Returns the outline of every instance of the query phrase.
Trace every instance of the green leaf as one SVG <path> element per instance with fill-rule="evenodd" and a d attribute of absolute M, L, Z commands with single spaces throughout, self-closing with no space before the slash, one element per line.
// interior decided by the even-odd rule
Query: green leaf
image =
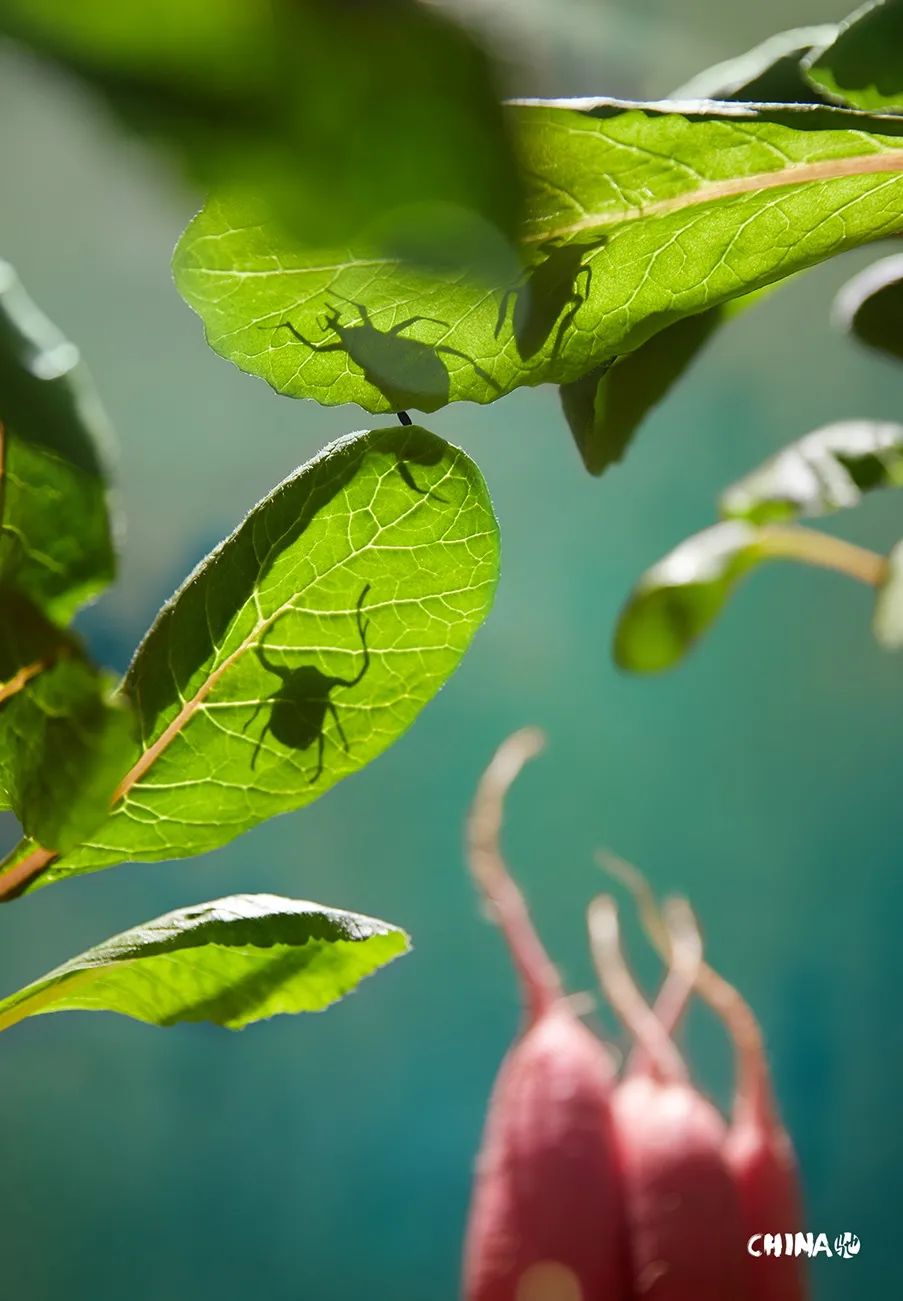
<path fill-rule="evenodd" d="M 87 660 L 77 639 L 53 625 L 21 593 L 0 589 L 0 806 L 13 809 L 27 835 L 62 852 L 82 843 L 106 818 L 113 793 L 134 746 L 134 728 L 125 702 L 109 699 L 113 684 Z"/>
<path fill-rule="evenodd" d="M 272 4 L 236 0 L 151 0 L 136 10 L 96 0 L 6 0 L 0 11 L 0 27 L 80 76 L 130 129 L 165 145 L 203 186 L 237 186 L 257 195 L 298 236 L 315 244 L 363 234 L 403 245 L 409 254 L 447 258 L 498 255 L 499 236 L 512 237 L 519 219 L 522 189 L 491 60 L 473 38 L 437 8 L 407 0 L 362 4 L 357 0 L 272 0 Z"/>
<path fill-rule="evenodd" d="M 563 410 L 586 468 L 592 475 L 600 475 L 610 466 L 623 458 L 637 430 L 647 415 L 683 375 L 715 332 L 732 313 L 731 308 L 755 296 L 751 296 L 681 320 L 663 330 L 635 351 L 591 371 L 581 378 L 559 389 Z"/>
<path fill-rule="evenodd" d="M 832 423 L 787 446 L 755 470 L 725 490 L 720 499 L 721 515 L 758 523 L 819 516 L 858 505 L 863 494 L 878 488 L 903 486 L 903 425 L 889 422 L 860 420 Z"/>
<path fill-rule="evenodd" d="M 659 672 L 675 665 L 711 626 L 741 579 L 768 554 L 761 544 L 759 531 L 745 521 L 731 520 L 717 524 L 685 540 L 643 575 L 624 607 L 615 632 L 614 656 L 618 666 L 636 673 Z"/>
<path fill-rule="evenodd" d="M 873 620 L 873 631 L 877 641 L 885 650 L 896 651 L 903 649 L 903 540 L 894 546 L 887 557 L 885 573 L 877 589 Z"/>
<path fill-rule="evenodd" d="M 580 379 L 559 389 L 563 410 L 586 468 L 593 475 L 601 475 L 609 466 L 622 460 L 636 433 L 650 411 L 656 407 L 683 376 L 719 329 L 774 290 L 775 286 L 768 286 L 701 313 L 681 320 L 659 332 L 639 348 L 592 371 Z"/>
<path fill-rule="evenodd" d="M 835 39 L 838 29 L 837 24 L 823 24 L 815 26 L 801 27 L 775 34 L 743 54 L 715 65 L 694 77 L 671 94 L 673 100 L 705 99 L 716 100 L 733 100 L 762 103 L 801 103 L 818 102 L 813 87 L 802 73 L 801 60 L 815 47 L 822 48 Z"/>
<path fill-rule="evenodd" d="M 851 279 L 839 292 L 834 304 L 834 319 L 841 327 L 850 331 L 862 342 L 898 360 L 903 360 L 903 255 L 893 255 L 873 264 Z"/>
<path fill-rule="evenodd" d="M 375 757 L 402 733 L 454 670 L 491 605 L 498 573 L 498 531 L 480 472 L 464 454 L 421 427 L 394 427 L 342 438 L 276 488 L 199 567 L 163 609 L 139 649 L 123 686 L 136 707 L 141 739 L 118 786 L 120 797 L 107 821 L 85 846 L 57 859 L 27 842 L 12 855 L 0 877 L 0 898 L 7 897 L 42 872 L 39 883 L 129 860 L 154 860 L 200 853 L 221 845 L 268 817 L 306 805 Z"/>
<path fill-rule="evenodd" d="M 737 104 L 711 113 L 612 104 L 606 100 L 516 104 L 511 109 L 531 187 L 520 246 L 528 264 L 525 275 L 492 293 L 465 278 L 435 275 L 386 258 L 365 243 L 328 250 L 309 248 L 278 233 L 251 199 L 214 199 L 191 223 L 177 247 L 173 266 L 179 291 L 203 319 L 211 347 L 243 369 L 264 378 L 280 392 L 329 404 L 355 401 L 369 410 L 434 409 L 456 400 L 490 401 L 520 385 L 571 381 L 642 344 L 668 325 L 772 283 L 846 249 L 903 229 L 903 124 L 834 109 L 801 107 L 767 111 Z"/>
<path fill-rule="evenodd" d="M 898 0 L 876 0 L 858 10 L 842 23 L 835 39 L 824 48 L 816 51 L 804 62 L 808 79 L 815 88 L 827 96 L 870 112 L 903 111 L 903 4 Z"/>
<path fill-rule="evenodd" d="M 115 562 L 107 504 L 104 460 L 109 439 L 106 421 L 76 348 L 33 306 L 10 266 L 0 261 L 0 584 L 15 586 L 58 622 L 67 623 L 78 607 L 101 591 L 114 577 Z"/>
<path fill-rule="evenodd" d="M 409 950 L 409 939 L 402 930 L 372 918 L 272 895 L 236 895 L 174 911 L 105 941 L 0 1002 L 0 1030 L 31 1016 L 69 1010 L 112 1011 L 158 1026 L 207 1021 L 235 1030 L 278 1014 L 319 1011 L 341 999 L 369 975 Z"/>

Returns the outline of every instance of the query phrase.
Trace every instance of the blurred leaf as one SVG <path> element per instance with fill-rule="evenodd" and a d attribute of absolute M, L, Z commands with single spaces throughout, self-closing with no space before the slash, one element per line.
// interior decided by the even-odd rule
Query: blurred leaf
<path fill-rule="evenodd" d="M 465 454 L 418 426 L 394 427 L 339 439 L 276 488 L 198 568 L 160 613 L 133 660 L 123 686 L 136 708 L 142 738 L 118 787 L 119 799 L 107 821 L 84 847 L 58 858 L 26 842 L 8 859 L 0 879 L 0 897 L 8 897 L 54 862 L 39 883 L 129 860 L 155 860 L 197 854 L 221 845 L 270 816 L 308 804 L 344 777 L 365 765 L 401 735 L 454 670 L 491 605 L 498 573 L 498 529 L 482 476 Z"/>
<path fill-rule="evenodd" d="M 732 520 L 719 523 L 685 540 L 643 575 L 624 607 L 615 632 L 614 653 L 617 665 L 637 673 L 659 672 L 678 663 L 716 619 L 742 577 L 765 557 L 758 530 L 743 521 Z"/>
<path fill-rule="evenodd" d="M 894 546 L 887 557 L 885 575 L 878 587 L 873 618 L 873 632 L 880 645 L 889 652 L 903 650 L 903 540 Z"/>
<path fill-rule="evenodd" d="M 804 103 L 819 102 L 813 87 L 807 80 L 801 68 L 801 60 L 815 47 L 822 48 L 834 39 L 838 30 L 837 24 L 823 24 L 784 31 L 773 35 L 743 54 L 710 67 L 673 92 L 668 98 L 675 100 L 706 99 L 769 103 Z"/>
<path fill-rule="evenodd" d="M 105 820 L 116 785 L 134 747 L 132 720 L 124 702 L 110 702 L 112 683 L 88 661 L 76 639 L 51 624 L 28 600 L 15 591 L 0 589 L 0 806 L 13 809 L 26 834 L 62 852 L 82 842 Z"/>
<path fill-rule="evenodd" d="M 685 318 L 659 332 L 637 349 L 597 368 L 578 380 L 559 389 L 563 410 L 586 468 L 592 475 L 600 475 L 612 464 L 621 460 L 647 414 L 660 402 L 683 375 L 719 328 L 771 290 L 770 286 L 696 315 Z"/>
<path fill-rule="evenodd" d="M 830 97 L 869 112 L 903 111 L 903 3 L 899 0 L 877 0 L 859 9 L 842 23 L 835 39 L 825 48 L 815 51 L 805 63 L 806 76 L 816 89 Z"/>
<path fill-rule="evenodd" d="M 761 466 L 725 490 L 720 499 L 720 514 L 757 523 L 819 516 L 857 505 L 864 493 L 878 488 L 903 486 L 903 424 L 860 420 L 832 423 L 787 446 Z"/>
<path fill-rule="evenodd" d="M 107 505 L 103 462 L 109 437 L 106 422 L 77 351 L 29 300 L 10 265 L 0 261 L 0 584 L 15 586 L 58 622 L 67 623 L 78 607 L 102 590 L 114 577 L 115 563 Z"/>
<path fill-rule="evenodd" d="M 270 894 L 234 896 L 172 912 L 107 940 L 0 1002 L 0 1029 L 5 1029 L 29 1016 L 69 1010 L 112 1011 L 158 1026 L 207 1021 L 233 1029 L 283 1013 L 320 1011 L 352 991 L 360 981 L 410 949 L 405 932 L 375 919 Z"/>
<path fill-rule="evenodd" d="M 622 459 L 636 431 L 649 411 L 658 403 L 689 366 L 720 324 L 725 308 L 719 307 L 681 320 L 661 331 L 638 349 L 591 371 L 586 376 L 560 388 L 563 410 L 586 468 L 592 475 L 600 475 L 612 464 Z"/>
<path fill-rule="evenodd" d="M 288 395 L 333 404 L 353 401 L 372 411 L 437 408 L 456 400 L 490 401 L 520 385 L 571 381 L 637 347 L 671 324 L 765 286 L 835 254 L 903 228 L 903 123 L 824 108 L 759 109 L 726 104 L 711 114 L 618 105 L 603 101 L 514 104 L 511 110 L 531 188 L 521 242 L 528 270 L 494 294 L 464 278 L 432 275 L 386 258 L 366 244 L 314 250 L 279 234 L 250 199 L 214 200 L 191 223 L 175 251 L 174 270 L 179 291 L 203 319 L 214 350 Z"/>
<path fill-rule="evenodd" d="M 871 265 L 850 280 L 837 294 L 834 313 L 837 323 L 854 334 L 860 341 L 899 360 L 903 360 L 903 255 L 894 255 Z"/>
<path fill-rule="evenodd" d="M 491 61 L 473 39 L 441 11 L 413 0 L 383 0 L 378 4 L 339 0 L 151 0 L 137 9 L 97 0 L 0 0 L 0 27 L 82 77 L 129 128 L 164 144 L 203 185 L 237 186 L 259 196 L 297 236 L 315 244 L 363 234 L 403 246 L 408 255 L 468 257 L 497 253 L 498 236 L 512 237 L 520 214 L 521 186 Z"/>

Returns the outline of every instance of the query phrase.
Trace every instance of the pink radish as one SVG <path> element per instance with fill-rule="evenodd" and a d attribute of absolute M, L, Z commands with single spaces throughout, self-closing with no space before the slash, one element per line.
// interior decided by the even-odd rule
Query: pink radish
<path fill-rule="evenodd" d="M 748 1301 L 745 1242 L 737 1193 L 724 1159 L 725 1123 L 715 1108 L 691 1085 L 684 1062 L 662 1024 L 640 994 L 621 954 L 617 911 L 612 900 L 600 897 L 590 908 L 590 928 L 593 951 L 603 989 L 642 1052 L 614 1093 L 612 1109 L 620 1159 L 632 1265 L 633 1295 L 636 1301 Z M 670 976 L 670 1002 L 677 1015 L 692 989 L 700 956 L 690 945 L 675 947 Z"/>
<path fill-rule="evenodd" d="M 467 829 L 471 870 L 508 943 L 525 998 L 527 1025 L 506 1057 L 493 1090 L 478 1163 L 464 1255 L 464 1295 L 467 1301 L 631 1301 L 626 1279 L 625 1238 L 609 1108 L 614 1067 L 606 1048 L 578 1019 L 565 998 L 559 978 L 532 925 L 524 899 L 505 867 L 498 845 L 504 795 L 525 761 L 540 751 L 543 737 L 534 729 L 524 729 L 502 744 L 480 784 Z"/>
<path fill-rule="evenodd" d="M 753 1012 L 737 990 L 707 965 L 700 970 L 697 986 L 700 994 L 720 1016 L 733 1039 L 736 1059 L 736 1080 L 732 1119 L 724 1152 L 739 1192 L 747 1237 L 759 1234 L 794 1234 L 803 1228 L 799 1174 L 794 1149 L 778 1114 L 760 1028 Z M 753 1301 L 804 1301 L 808 1294 L 804 1258 L 792 1255 L 770 1256 L 748 1256 Z"/>
<path fill-rule="evenodd" d="M 747 1239 L 763 1233 L 784 1234 L 802 1232 L 803 1220 L 799 1176 L 795 1152 L 778 1112 L 760 1028 L 753 1012 L 737 990 L 707 964 L 699 962 L 695 988 L 721 1018 L 734 1042 L 736 1066 L 735 1098 L 723 1154 L 738 1191 Z M 779 1256 L 747 1256 L 751 1301 L 806 1301 L 809 1291 L 806 1280 L 804 1258 L 783 1254 Z M 644 927 L 652 942 L 666 960 L 672 948 L 672 937 L 662 918 L 658 903 L 643 875 L 634 867 L 609 855 L 600 856 L 603 866 L 624 882 L 636 898 Z"/>

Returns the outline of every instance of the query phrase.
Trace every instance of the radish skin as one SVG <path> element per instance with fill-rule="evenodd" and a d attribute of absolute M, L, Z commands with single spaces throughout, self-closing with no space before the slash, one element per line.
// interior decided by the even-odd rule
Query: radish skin
<path fill-rule="evenodd" d="M 612 1107 L 627 1217 L 634 1301 L 748 1301 L 745 1241 L 736 1189 L 724 1157 L 726 1124 L 716 1109 L 692 1086 L 683 1060 L 658 1018 L 639 993 L 620 952 L 617 912 L 611 899 L 596 899 L 590 910 L 591 943 L 601 982 L 610 1002 L 641 1050 L 641 1056 L 615 1091 Z M 676 956 L 668 980 L 684 980 L 684 1003 L 693 986 L 699 954 L 682 969 Z"/>
<path fill-rule="evenodd" d="M 508 943 L 523 992 L 527 1025 L 505 1058 L 493 1091 L 478 1161 L 464 1253 L 463 1286 L 464 1301 L 633 1301 L 627 1286 L 625 1236 L 610 1111 L 614 1066 L 608 1050 L 577 1018 L 565 998 L 558 975 L 532 925 L 523 897 L 507 870 L 498 849 L 504 793 L 524 762 L 541 748 L 541 735 L 526 729 L 505 741 L 481 782 L 468 825 L 468 855 L 472 872 Z"/>
<path fill-rule="evenodd" d="M 751 1009 L 735 988 L 708 966 L 701 971 L 697 986 L 701 995 L 720 1016 L 735 1043 L 736 1079 L 733 1112 L 724 1154 L 738 1187 L 747 1238 L 759 1233 L 795 1233 L 803 1230 L 803 1214 L 798 1167 L 792 1142 L 779 1117 L 760 1028 Z M 752 1301 L 805 1301 L 809 1294 L 803 1256 L 748 1256 Z"/>
<path fill-rule="evenodd" d="M 736 1185 L 747 1240 L 759 1233 L 795 1233 L 803 1230 L 803 1214 L 798 1167 L 794 1148 L 778 1112 L 760 1028 L 752 1010 L 737 990 L 707 964 L 700 960 L 695 982 L 698 992 L 722 1020 L 734 1043 L 736 1084 L 731 1120 L 724 1146 L 725 1160 Z M 790 1255 L 749 1257 L 747 1266 L 750 1301 L 807 1301 L 809 1294 L 804 1258 Z M 633 866 L 609 854 L 599 855 L 602 866 L 622 881 L 635 897 L 645 931 L 663 959 L 669 962 L 675 939 L 664 921 L 657 900 L 643 875 Z M 668 915 L 673 919 L 673 903 Z"/>

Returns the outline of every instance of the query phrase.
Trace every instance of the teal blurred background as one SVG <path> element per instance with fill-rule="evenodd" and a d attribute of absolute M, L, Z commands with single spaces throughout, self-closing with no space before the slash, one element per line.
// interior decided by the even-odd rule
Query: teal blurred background
<path fill-rule="evenodd" d="M 803 1162 L 811 1229 L 859 1234 L 861 1255 L 816 1269 L 818 1301 L 900 1295 L 903 1282 L 897 1215 L 903 1204 L 903 1031 L 896 1001 L 903 982 L 901 661 L 880 654 L 869 635 L 870 594 L 835 575 L 786 568 L 756 575 L 691 662 L 660 680 L 630 680 L 613 669 L 608 643 L 620 604 L 639 572 L 684 535 L 711 521 L 716 491 L 778 446 L 827 420 L 862 415 L 900 419 L 903 373 L 837 337 L 827 321 L 833 291 L 869 257 L 858 254 L 806 276 L 730 327 L 645 428 L 627 463 L 599 482 L 584 475 L 551 389 L 518 393 L 489 408 L 453 407 L 428 423 L 478 458 L 493 493 L 503 532 L 503 575 L 496 607 L 461 669 L 415 727 L 387 755 L 304 812 L 272 822 L 200 861 L 122 868 L 34 894 L 0 915 L 0 990 L 8 991 L 104 936 L 171 908 L 242 889 L 272 890 L 385 916 L 412 931 L 416 951 L 326 1015 L 273 1021 L 237 1035 L 200 1026 L 162 1032 L 110 1016 L 69 1015 L 28 1021 L 0 1042 L 1 1295 L 20 1301 L 161 1301 L 267 1295 L 270 1301 L 453 1301 L 470 1174 L 489 1086 L 518 1020 L 518 997 L 500 940 L 481 920 L 460 854 L 462 816 L 482 765 L 507 731 L 533 721 L 549 730 L 549 752 L 525 774 L 510 803 L 508 847 L 547 941 L 574 991 L 591 988 L 582 909 L 601 881 L 590 854 L 602 842 L 641 863 L 659 889 L 688 891 L 705 925 L 711 957 L 750 997 L 767 1031 L 781 1100 Z M 0 247 L 39 303 L 83 349 L 120 436 L 118 477 L 126 525 L 121 581 L 81 622 L 97 657 L 121 670 L 160 601 L 261 494 L 333 436 L 369 423 L 358 409 L 325 410 L 280 398 L 213 355 L 169 280 L 169 251 L 197 202 L 154 155 L 120 135 L 82 92 L 16 51 L 0 50 Z M 655 96 L 782 26 L 840 17 L 844 4 L 555 0 L 460 5 L 498 41 L 518 93 Z M 885 493 L 841 524 L 848 537 L 884 549 L 900 535 L 899 498 Z M 717 1027 L 699 1013 L 689 1043 L 700 1078 L 725 1099 L 730 1061 Z M 646 980 L 655 973 L 631 932 Z"/>

